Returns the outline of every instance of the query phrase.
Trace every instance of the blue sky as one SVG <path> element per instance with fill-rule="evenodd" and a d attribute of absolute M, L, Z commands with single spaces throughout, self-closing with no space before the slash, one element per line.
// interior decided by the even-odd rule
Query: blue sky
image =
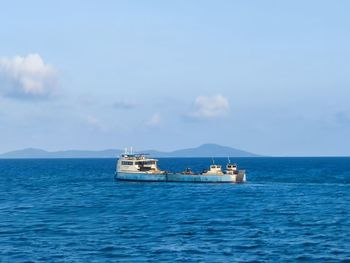
<path fill-rule="evenodd" d="M 132 146 L 136 149 L 150 149 L 169 150 L 196 146 L 208 142 L 221 144 L 267 155 L 295 156 L 316 155 L 350 155 L 350 62 L 350 19 L 348 12 L 350 5 L 349 1 L 58 1 L 54 3 L 46 1 L 4 1 L 0 7 L 0 152 L 29 147 L 35 147 L 49 150 L 122 148 Z"/>

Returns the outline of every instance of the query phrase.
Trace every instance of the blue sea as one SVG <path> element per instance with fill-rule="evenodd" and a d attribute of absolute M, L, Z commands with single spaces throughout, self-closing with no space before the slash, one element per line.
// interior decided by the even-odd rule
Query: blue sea
<path fill-rule="evenodd" d="M 115 159 L 62 159 L 0 160 L 0 262 L 350 262 L 350 158 L 238 158 L 230 160 L 237 162 L 240 168 L 247 171 L 247 184 L 149 183 L 118 182 L 114 180 Z M 196 170 L 201 170 L 210 164 L 211 159 L 199 158 L 160 159 L 159 164 L 162 169 L 179 172 L 189 166 Z M 216 163 L 225 164 L 226 159 L 216 159 Z"/>

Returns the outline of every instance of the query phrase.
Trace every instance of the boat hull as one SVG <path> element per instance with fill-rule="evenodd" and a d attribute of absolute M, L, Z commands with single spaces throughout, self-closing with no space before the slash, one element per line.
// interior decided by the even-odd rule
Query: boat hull
<path fill-rule="evenodd" d="M 225 174 L 223 175 L 203 175 L 197 174 L 193 175 L 176 173 L 174 174 L 156 174 L 134 173 L 116 173 L 116 179 L 123 181 L 134 181 L 157 182 L 186 182 L 209 183 L 245 183 L 246 179 L 245 173 L 241 173 L 230 175 Z"/>
<path fill-rule="evenodd" d="M 165 174 L 153 174 L 135 173 L 123 173 L 117 172 L 115 178 L 122 181 L 140 181 L 159 182 L 163 182 L 167 181 L 167 178 Z"/>

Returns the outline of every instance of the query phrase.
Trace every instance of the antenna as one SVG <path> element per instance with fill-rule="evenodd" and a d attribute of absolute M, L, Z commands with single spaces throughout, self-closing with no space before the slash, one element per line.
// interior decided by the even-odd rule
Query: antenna
<path fill-rule="evenodd" d="M 124 150 L 124 154 L 128 154 L 127 148 L 125 146 Z"/>
<path fill-rule="evenodd" d="M 133 154 L 133 147 L 130 147 L 130 154 Z"/>
<path fill-rule="evenodd" d="M 230 160 L 229 155 L 228 157 L 228 163 L 230 164 L 231 163 Z"/>

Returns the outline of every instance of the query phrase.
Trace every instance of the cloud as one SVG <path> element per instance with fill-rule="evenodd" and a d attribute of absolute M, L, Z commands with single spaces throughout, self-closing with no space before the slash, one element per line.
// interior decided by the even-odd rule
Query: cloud
<path fill-rule="evenodd" d="M 53 96 L 58 82 L 57 73 L 54 67 L 48 64 L 45 64 L 43 60 L 39 54 L 29 54 L 25 57 L 17 56 L 11 59 L 5 58 L 0 59 L 0 76 L 1 84 L 0 91 L 3 95 L 21 99 L 40 98 L 47 98 Z"/>
<path fill-rule="evenodd" d="M 150 119 L 146 122 L 146 126 L 153 127 L 153 126 L 157 126 L 159 125 L 161 121 L 161 117 L 159 113 L 154 113 Z"/>
<path fill-rule="evenodd" d="M 105 131 L 107 130 L 105 126 L 103 125 L 99 119 L 92 115 L 87 115 L 85 119 L 85 123 L 89 125 L 91 127 L 101 131 Z"/>
<path fill-rule="evenodd" d="M 193 109 L 190 113 L 188 117 L 198 119 L 214 119 L 214 118 L 223 116 L 227 114 L 229 109 L 229 103 L 227 99 L 223 96 L 219 94 L 218 95 L 212 96 L 211 97 L 207 96 L 198 96 L 195 100 L 193 105 Z"/>
<path fill-rule="evenodd" d="M 125 99 L 120 99 L 113 103 L 113 107 L 117 109 L 132 109 L 136 107 L 137 105 L 138 104 L 134 101 Z"/>

